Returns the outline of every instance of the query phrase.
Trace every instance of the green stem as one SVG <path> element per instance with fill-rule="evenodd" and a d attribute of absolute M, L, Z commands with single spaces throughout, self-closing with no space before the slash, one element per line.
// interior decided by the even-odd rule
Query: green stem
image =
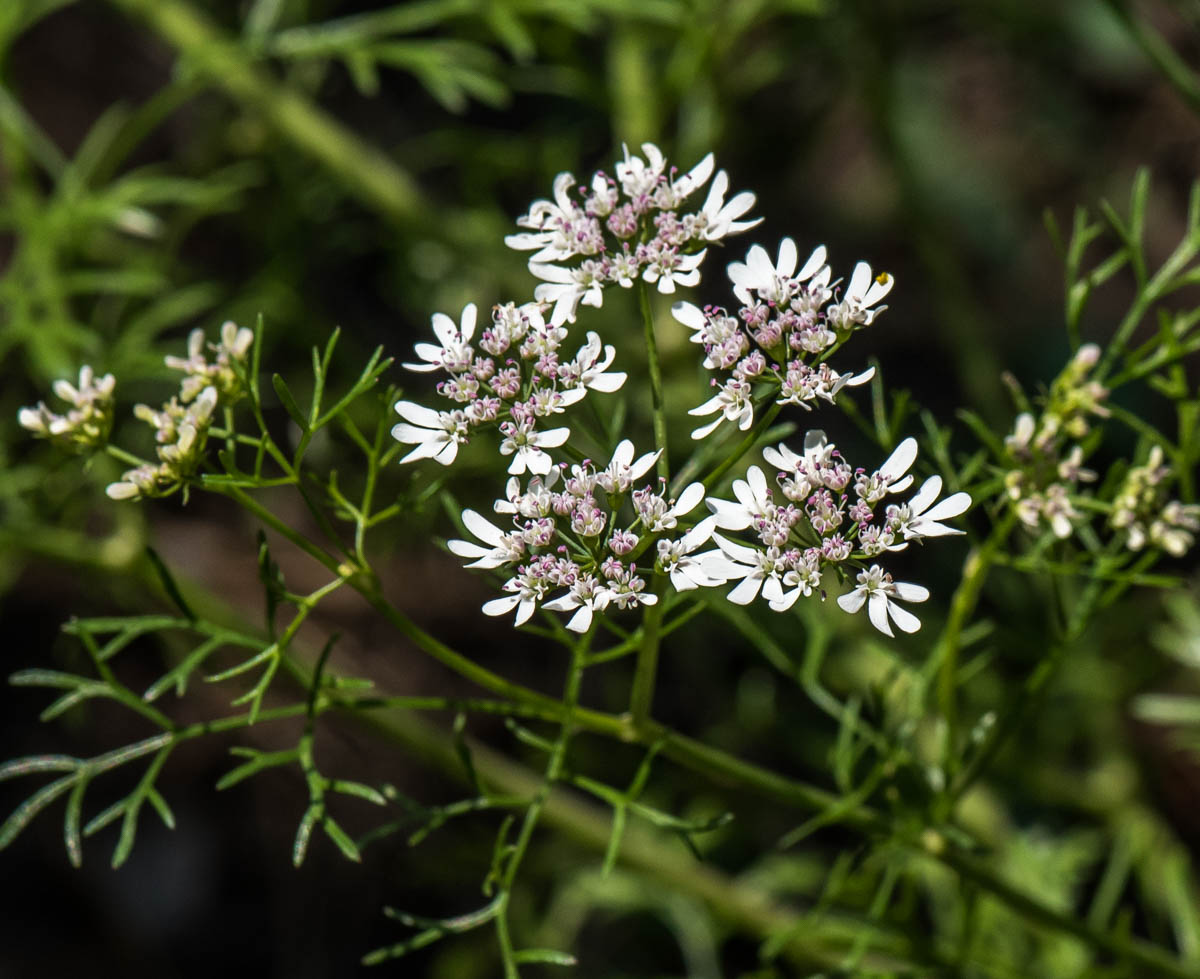
<path fill-rule="evenodd" d="M 593 627 L 573 647 L 562 699 L 563 709 L 560 734 L 554 745 L 545 771 L 543 783 L 527 809 L 519 834 L 501 880 L 500 889 L 505 896 L 501 901 L 496 920 L 498 937 L 502 950 L 506 979 L 519 979 L 507 926 L 507 904 L 515 879 L 552 788 L 562 775 L 568 745 L 575 728 L 575 712 L 589 648 L 594 631 Z"/>
<path fill-rule="evenodd" d="M 638 652 L 631 692 L 630 715 L 635 730 L 640 730 L 649 719 L 654 693 L 661 636 L 660 631 L 665 608 L 664 590 L 665 576 L 656 572 L 652 588 L 659 601 L 646 607 L 642 627 L 642 639 Z"/>
<path fill-rule="evenodd" d="M 956 750 L 958 718 L 957 703 L 957 679 L 961 634 L 975 609 L 984 583 L 1001 547 L 1007 540 L 1015 519 L 1015 513 L 1010 509 L 995 526 L 984 544 L 970 551 L 964 564 L 963 576 L 953 596 L 948 617 L 930 659 L 930 664 L 937 672 L 937 696 L 940 715 L 944 722 L 943 765 L 949 775 L 954 775 L 959 757 Z"/>
<path fill-rule="evenodd" d="M 255 63 L 243 47 L 225 35 L 210 20 L 183 0 L 111 0 L 113 5 L 138 18 L 179 51 L 187 66 L 263 119 L 285 139 L 323 166 L 347 191 L 398 223 L 419 220 L 423 211 L 421 191 L 412 178 L 385 155 Z"/>
<path fill-rule="evenodd" d="M 104 446 L 104 450 L 106 454 L 123 463 L 136 468 L 148 464 L 145 460 L 126 451 L 117 446 L 110 443 Z"/>
<path fill-rule="evenodd" d="M 754 445 L 780 412 L 782 405 L 774 403 L 766 411 L 738 445 L 723 460 L 717 467 L 704 478 L 703 483 L 707 490 L 716 485 L 719 481 Z"/>
<path fill-rule="evenodd" d="M 647 363 L 651 393 L 655 447 L 659 452 L 657 463 L 657 475 L 665 481 L 669 479 L 669 469 L 667 445 L 667 432 L 661 369 L 658 356 L 648 284 L 639 279 L 637 286 L 639 307 L 643 321 L 644 335 L 647 352 Z"/>

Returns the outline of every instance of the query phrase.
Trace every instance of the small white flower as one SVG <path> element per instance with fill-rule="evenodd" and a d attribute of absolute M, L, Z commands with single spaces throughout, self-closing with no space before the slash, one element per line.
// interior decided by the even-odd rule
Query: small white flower
<path fill-rule="evenodd" d="M 615 347 L 611 345 L 602 346 L 600 337 L 597 333 L 589 331 L 587 335 L 587 343 L 581 347 L 573 363 L 577 377 L 576 383 L 585 388 L 604 393 L 613 393 L 626 382 L 627 374 L 623 372 L 607 372 L 615 358 Z M 600 362 L 600 356 L 603 348 L 604 360 Z"/>
<path fill-rule="evenodd" d="M 1013 433 L 1004 439 L 1005 446 L 1017 459 L 1028 458 L 1030 444 L 1035 433 L 1035 419 L 1031 413 L 1023 412 L 1016 417 Z"/>
<path fill-rule="evenodd" d="M 431 458 L 442 465 L 450 465 L 456 457 L 459 445 L 467 442 L 469 429 L 466 415 L 462 411 L 438 412 L 412 402 L 402 401 L 395 404 L 395 409 L 405 421 L 394 426 L 391 431 L 393 438 L 402 443 L 417 445 L 399 462 L 406 463 L 426 458 Z"/>
<path fill-rule="evenodd" d="M 741 192 L 725 203 L 725 197 L 730 182 L 726 171 L 720 170 L 714 179 L 703 207 L 697 215 L 698 223 L 703 230 L 703 238 L 708 241 L 717 241 L 729 235 L 741 233 L 758 225 L 764 218 L 758 218 L 747 221 L 737 220 L 755 206 L 756 198 L 753 193 L 746 191 Z"/>
<path fill-rule="evenodd" d="M 626 439 L 618 444 L 607 467 L 595 476 L 595 483 L 610 494 L 623 493 L 628 491 L 634 482 L 646 474 L 655 465 L 661 451 L 646 453 L 634 461 L 634 447 L 631 440 Z"/>
<path fill-rule="evenodd" d="M 549 473 L 553 464 L 551 458 L 541 449 L 558 447 L 566 443 L 571 431 L 565 427 L 544 431 L 535 430 L 532 420 L 522 420 L 518 422 L 505 422 L 501 424 L 501 430 L 505 437 L 500 446 L 500 454 L 515 456 L 507 471 L 512 475 L 522 475 L 526 470 L 543 476 Z"/>
<path fill-rule="evenodd" d="M 737 503 L 710 497 L 705 503 L 715 516 L 717 526 L 726 530 L 746 530 L 756 518 L 765 514 L 771 502 L 770 491 L 763 471 L 757 466 L 749 466 L 745 480 L 733 480 L 732 489 L 738 501 Z"/>
<path fill-rule="evenodd" d="M 604 281 L 602 271 L 596 262 L 588 260 L 573 269 L 552 265 L 530 262 L 529 269 L 531 273 L 544 281 L 535 288 L 535 299 L 539 302 L 552 303 L 551 325 L 558 328 L 565 322 L 574 322 L 580 303 L 598 308 L 602 306 Z"/>
<path fill-rule="evenodd" d="M 516 609 L 514 626 L 521 626 L 530 619 L 537 607 L 537 603 L 543 596 L 543 590 L 538 582 L 532 582 L 528 575 L 522 574 L 508 580 L 503 587 L 512 594 L 486 602 L 482 607 L 484 614 L 494 617 L 500 616 Z"/>
<path fill-rule="evenodd" d="M 710 516 L 699 523 L 676 541 L 661 539 L 657 542 L 658 564 L 662 571 L 668 574 L 672 585 L 678 591 L 694 590 L 699 587 L 714 587 L 725 583 L 726 579 L 714 576 L 704 569 L 704 555 L 693 555 L 696 549 L 709 541 L 716 523 L 715 518 Z"/>
<path fill-rule="evenodd" d="M 886 307 L 872 308 L 888 294 L 894 285 L 894 277 L 884 272 L 872 279 L 870 266 L 863 261 L 856 265 L 842 302 L 828 308 L 827 317 L 838 329 L 847 329 L 857 325 L 868 326 Z"/>
<path fill-rule="evenodd" d="M 879 565 L 872 565 L 870 569 L 862 571 L 857 575 L 858 587 L 836 599 L 839 605 L 847 613 L 856 613 L 867 603 L 869 619 L 874 627 L 889 637 L 894 636 L 889 624 L 889 617 L 896 626 L 906 633 L 913 633 L 919 630 L 921 623 L 916 616 L 896 604 L 894 600 L 898 599 L 909 602 L 922 602 L 928 599 L 930 594 L 925 587 L 914 584 L 894 581 Z"/>
<path fill-rule="evenodd" d="M 784 238 L 780 244 L 776 263 L 772 263 L 768 254 L 760 245 L 753 245 L 749 251 L 745 263 L 729 263 L 727 273 L 734 286 L 734 293 L 741 302 L 749 306 L 753 300 L 752 293 L 757 293 L 762 300 L 782 306 L 790 301 L 794 293 L 796 284 L 808 280 L 824 266 L 826 251 L 823 245 L 814 250 L 797 276 L 796 271 L 798 255 L 795 243 L 791 238 Z"/>
<path fill-rule="evenodd" d="M 441 369 L 454 373 L 465 371 L 470 367 L 474 352 L 469 344 L 476 329 L 477 310 L 474 303 L 468 303 L 462 311 L 460 328 L 448 315 L 440 312 L 434 313 L 431 319 L 434 332 L 441 345 L 418 343 L 413 346 L 415 351 L 424 363 L 404 363 L 402 367 L 415 372 L 430 372 Z"/>
<path fill-rule="evenodd" d="M 525 554 L 525 545 L 522 536 L 515 532 L 505 533 L 474 510 L 467 509 L 462 512 L 463 523 L 472 534 L 491 546 L 483 547 L 475 543 L 459 539 L 448 540 L 447 545 L 451 552 L 460 557 L 474 560 L 466 566 L 471 568 L 492 569 L 520 560 Z"/>
<path fill-rule="evenodd" d="M 634 492 L 633 500 L 635 509 L 644 526 L 653 533 L 674 529 L 679 517 L 685 516 L 694 510 L 704 498 L 705 492 L 703 483 L 693 482 L 683 489 L 677 500 L 669 502 L 662 496 L 651 492 L 648 487 Z"/>
<path fill-rule="evenodd" d="M 873 505 L 886 495 L 902 492 L 912 484 L 914 478 L 911 474 L 905 475 L 915 460 L 918 449 L 916 440 L 910 437 L 903 440 L 879 469 L 869 476 L 863 475 L 856 484 L 856 492 L 868 504 Z"/>
<path fill-rule="evenodd" d="M 938 521 L 958 516 L 965 512 L 971 504 L 971 497 L 966 492 L 957 492 L 933 506 L 942 488 L 942 477 L 934 475 L 924 482 L 921 487 L 908 503 L 896 508 L 897 526 L 902 532 L 905 540 L 939 536 L 964 534 L 962 530 L 945 526 Z"/>
<path fill-rule="evenodd" d="M 655 144 L 647 142 L 642 144 L 641 148 L 646 157 L 646 162 L 636 156 L 631 156 L 627 146 L 623 144 L 624 160 L 616 163 L 615 168 L 617 178 L 627 196 L 635 199 L 641 196 L 651 194 L 656 188 L 662 176 L 666 162 L 664 156 Z"/>
<path fill-rule="evenodd" d="M 1080 515 L 1070 502 L 1067 492 L 1067 488 L 1063 484 L 1055 483 L 1046 488 L 1042 505 L 1042 515 L 1048 521 L 1055 536 L 1060 539 L 1065 539 L 1071 536 L 1073 529 L 1072 520 Z"/>
<path fill-rule="evenodd" d="M 734 604 L 745 605 L 750 603 L 761 593 L 768 603 L 779 603 L 784 599 L 781 578 L 786 569 L 778 548 L 771 547 L 763 551 L 733 542 L 714 532 L 712 538 L 719 548 L 719 552 L 708 552 L 701 560 L 702 571 L 710 577 L 722 579 L 726 582 L 739 579 L 739 583 L 726 595 L 727 599 Z"/>
<path fill-rule="evenodd" d="M 584 215 L 568 194 L 576 179 L 570 172 L 562 172 L 556 176 L 553 186 L 554 201 L 540 200 L 533 202 L 527 215 L 517 219 L 518 226 L 530 229 L 532 233 L 521 233 L 504 237 L 505 244 L 514 249 L 523 251 L 538 250 L 531 262 L 562 261 L 576 254 L 566 233 L 572 224 Z"/>
<path fill-rule="evenodd" d="M 736 421 L 739 429 L 745 431 L 752 425 L 754 416 L 751 384 L 736 378 L 732 378 L 719 388 L 718 393 L 706 402 L 688 411 L 690 415 L 701 416 L 719 413 L 716 420 L 694 430 L 691 434 L 692 439 L 697 440 L 703 439 L 713 431 L 724 421 Z"/>
<path fill-rule="evenodd" d="M 643 271 L 642 277 L 647 283 L 656 284 L 659 292 L 663 294 L 674 294 L 676 284 L 687 287 L 693 287 L 700 282 L 701 276 L 699 269 L 706 255 L 706 249 L 692 255 L 679 255 L 672 250 L 665 251 L 649 262 Z"/>
<path fill-rule="evenodd" d="M 581 634 L 587 632 L 592 623 L 594 613 L 605 609 L 614 597 L 612 590 L 604 585 L 591 575 L 583 574 L 577 579 L 567 594 L 543 604 L 544 609 L 564 612 L 577 610 L 566 625 L 567 629 Z"/>

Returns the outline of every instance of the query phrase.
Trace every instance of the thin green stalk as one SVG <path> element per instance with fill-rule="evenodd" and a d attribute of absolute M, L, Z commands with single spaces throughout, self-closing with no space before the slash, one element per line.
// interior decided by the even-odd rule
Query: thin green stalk
<path fill-rule="evenodd" d="M 647 351 L 647 364 L 650 383 L 655 446 L 659 453 L 657 464 L 657 474 L 664 481 L 669 479 L 670 470 L 668 460 L 666 419 L 661 369 L 658 356 L 648 285 L 643 280 L 639 280 L 637 286 L 638 301 L 644 328 L 644 335 Z"/>
<path fill-rule="evenodd" d="M 949 775 L 954 774 L 959 758 L 956 749 L 958 720 L 957 699 L 957 679 L 961 635 L 975 609 L 986 577 L 1000 549 L 1007 540 L 1015 519 L 1012 509 L 995 526 L 985 543 L 969 552 L 964 565 L 963 576 L 952 598 L 948 617 L 930 659 L 930 666 L 937 671 L 937 696 L 939 713 L 944 723 L 943 765 Z"/>
<path fill-rule="evenodd" d="M 317 161 L 351 194 L 398 223 L 421 219 L 423 209 L 421 191 L 411 176 L 388 157 L 258 65 L 244 49 L 184 0 L 109 0 L 115 6 L 141 20 L 179 52 L 187 66 L 256 114 L 299 150 Z"/>
<path fill-rule="evenodd" d="M 640 730 L 650 717 L 656 680 L 658 658 L 661 636 L 661 625 L 665 609 L 664 586 L 666 579 L 661 573 L 655 573 L 651 590 L 659 598 L 655 604 L 646 607 L 642 625 L 642 639 L 638 651 L 631 693 L 630 716 L 635 730 Z"/>
<path fill-rule="evenodd" d="M 750 450 L 779 413 L 782 407 L 779 403 L 774 403 L 766 411 L 738 445 L 723 460 L 717 467 L 704 478 L 703 483 L 706 489 L 710 489 Z"/>
<path fill-rule="evenodd" d="M 507 904 L 515 879 L 552 788 L 562 775 L 568 745 L 575 728 L 575 713 L 589 648 L 594 632 L 594 627 L 582 636 L 573 648 L 562 699 L 563 709 L 560 734 L 555 743 L 545 771 L 543 783 L 527 810 L 517 839 L 501 880 L 500 889 L 503 895 L 496 918 L 497 932 L 502 951 L 506 979 L 519 979 L 519 973 L 513 958 L 513 951 L 507 927 Z"/>

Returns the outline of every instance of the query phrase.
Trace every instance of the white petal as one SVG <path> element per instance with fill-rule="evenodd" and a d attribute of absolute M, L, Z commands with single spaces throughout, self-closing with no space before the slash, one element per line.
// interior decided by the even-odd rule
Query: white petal
<path fill-rule="evenodd" d="M 430 429 L 441 429 L 440 416 L 438 412 L 416 403 L 405 401 L 400 401 L 394 406 L 397 413 L 407 421 L 419 426 Z"/>
<path fill-rule="evenodd" d="M 467 529 L 478 538 L 495 547 L 500 546 L 504 540 L 503 532 L 484 517 L 472 509 L 465 509 L 462 514 L 462 520 Z"/>
<path fill-rule="evenodd" d="M 709 498 L 706 502 L 709 509 L 715 516 L 717 526 L 727 530 L 743 530 L 750 526 L 752 518 L 746 507 L 732 502 L 713 498 Z"/>
<path fill-rule="evenodd" d="M 914 615 L 893 602 L 888 604 L 888 611 L 892 620 L 896 626 L 906 633 L 915 633 L 921 628 L 921 621 Z"/>
<path fill-rule="evenodd" d="M 566 624 L 567 629 L 581 634 L 587 632 L 591 625 L 593 614 L 592 608 L 584 604 Z"/>
<path fill-rule="evenodd" d="M 837 600 L 838 605 L 845 611 L 852 614 L 858 612 L 863 606 L 866 596 L 865 591 L 857 588 L 838 597 Z"/>
<path fill-rule="evenodd" d="M 962 515 L 971 505 L 971 496 L 963 491 L 952 495 L 934 506 L 924 518 L 930 520 L 941 520 Z"/>
<path fill-rule="evenodd" d="M 819 245 L 811 254 L 803 267 L 797 277 L 799 280 L 804 281 L 808 279 L 812 276 L 824 265 L 826 257 L 826 249 L 824 245 Z"/>
<path fill-rule="evenodd" d="M 627 374 L 623 372 L 611 372 L 598 374 L 586 382 L 586 387 L 601 393 L 612 393 L 620 389 L 627 379 Z"/>
<path fill-rule="evenodd" d="M 570 436 L 570 429 L 566 427 L 558 428 L 536 433 L 531 440 L 537 447 L 558 447 L 565 443 Z M 542 475 L 550 470 L 547 469 Z"/>
<path fill-rule="evenodd" d="M 520 595 L 509 595 L 486 602 L 482 607 L 484 614 L 491 616 L 499 616 L 505 614 L 513 609 L 517 605 L 520 600 Z"/>
<path fill-rule="evenodd" d="M 447 546 L 452 553 L 460 557 L 471 559 L 476 559 L 484 557 L 491 554 L 491 550 L 474 543 L 458 539 L 452 539 L 447 541 Z"/>
<path fill-rule="evenodd" d="M 726 595 L 727 599 L 731 602 L 738 605 L 746 605 L 752 602 L 758 594 L 762 584 L 762 579 L 755 576 L 747 576 Z"/>
<path fill-rule="evenodd" d="M 536 602 L 531 599 L 522 599 L 517 607 L 517 611 L 514 622 L 514 626 L 520 626 L 529 620 L 536 609 Z"/>
<path fill-rule="evenodd" d="M 701 482 L 692 482 L 679 495 L 675 505 L 672 509 L 677 516 L 687 515 L 704 499 L 705 489 Z"/>
<path fill-rule="evenodd" d="M 881 632 L 890 637 L 894 637 L 888 621 L 888 612 L 889 602 L 887 596 L 881 592 L 877 591 L 871 594 L 868 603 L 868 616 L 872 624 Z"/>
<path fill-rule="evenodd" d="M 915 460 L 918 448 L 916 440 L 910 437 L 902 441 L 880 468 L 880 473 L 888 477 L 894 482 L 907 471 Z"/>
<path fill-rule="evenodd" d="M 694 331 L 701 331 L 706 326 L 706 318 L 701 309 L 689 302 L 680 301 L 674 303 L 671 308 L 672 316 L 679 322 Z"/>
<path fill-rule="evenodd" d="M 856 264 L 846 292 L 846 299 L 856 299 L 860 301 L 867 291 L 871 278 L 871 270 L 869 265 L 863 261 Z"/>
<path fill-rule="evenodd" d="M 798 259 L 798 254 L 795 242 L 792 238 L 788 237 L 781 241 L 778 254 L 777 273 L 780 277 L 791 278 L 795 271 Z"/>
<path fill-rule="evenodd" d="M 477 309 L 474 303 L 468 303 L 463 309 L 460 324 L 461 322 L 460 331 L 465 342 L 469 341 L 474 334 L 476 328 L 477 314 Z"/>
<path fill-rule="evenodd" d="M 904 601 L 913 602 L 922 602 L 927 600 L 930 596 L 928 589 L 923 586 L 905 582 L 897 582 L 894 586 L 898 597 Z"/>
<path fill-rule="evenodd" d="M 936 499 L 942 490 L 942 478 L 938 475 L 934 475 L 925 481 L 921 487 L 908 503 L 909 508 L 914 515 L 921 515 Z"/>

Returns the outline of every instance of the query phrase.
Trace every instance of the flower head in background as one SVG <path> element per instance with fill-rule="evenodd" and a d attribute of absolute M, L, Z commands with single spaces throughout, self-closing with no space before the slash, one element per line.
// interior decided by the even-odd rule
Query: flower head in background
<path fill-rule="evenodd" d="M 48 439 L 64 449 L 74 452 L 84 452 L 102 448 L 107 443 L 113 421 L 113 393 L 115 389 L 115 379 L 111 373 L 96 377 L 92 368 L 84 364 L 79 373 L 78 386 L 61 379 L 53 383 L 54 393 L 71 407 L 63 414 L 56 414 L 41 401 L 37 406 L 21 408 L 18 413 L 19 424 L 37 437 Z"/>

